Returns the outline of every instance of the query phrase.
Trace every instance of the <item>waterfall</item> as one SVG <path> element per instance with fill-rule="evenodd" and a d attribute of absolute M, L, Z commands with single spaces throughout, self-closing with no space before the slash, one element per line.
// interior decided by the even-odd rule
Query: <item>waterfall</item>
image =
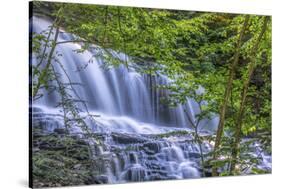
<path fill-rule="evenodd" d="M 168 93 L 162 89 L 154 89 L 157 84 L 163 85 L 168 84 L 168 79 L 161 75 L 153 76 L 153 82 L 148 81 L 148 75 L 138 73 L 132 66 L 128 68 L 123 65 L 109 69 L 103 69 L 103 65 L 106 61 L 99 57 L 93 56 L 99 53 L 97 49 L 93 48 L 92 52 L 87 50 L 82 53 L 73 52 L 81 48 L 80 44 L 72 43 L 63 43 L 56 46 L 56 51 L 62 55 L 57 58 L 58 63 L 54 63 L 55 70 L 61 75 L 63 83 L 75 82 L 82 85 L 75 85 L 74 88 L 77 92 L 82 100 L 86 101 L 89 109 L 93 112 L 100 115 L 102 123 L 109 122 L 115 122 L 125 129 L 125 125 L 129 126 L 137 124 L 145 124 L 150 127 L 167 126 L 186 128 L 189 127 L 182 104 L 175 108 L 170 108 L 166 105 L 165 107 L 160 101 L 161 97 L 167 97 Z M 53 93 L 49 93 L 43 90 L 44 96 L 34 103 L 34 105 L 41 105 L 52 108 L 58 104 L 59 100 L 59 96 L 57 92 Z M 41 18 L 33 17 L 33 32 L 40 33 L 51 25 L 51 22 Z M 199 111 L 197 104 L 194 101 L 185 105 L 194 117 Z M 72 35 L 60 32 L 58 39 L 59 42 L 70 40 L 72 39 Z M 216 118 L 214 118 L 209 126 L 216 124 Z M 125 54 L 115 53 L 119 57 L 124 58 Z M 38 63 L 34 57 L 31 63 L 35 65 Z M 77 70 L 77 68 L 87 65 L 85 69 Z M 69 77 L 67 78 L 65 71 Z"/>
<path fill-rule="evenodd" d="M 73 87 L 77 93 L 69 91 L 72 96 L 76 98 L 78 93 L 80 98 L 86 102 L 89 112 L 97 116 L 94 120 L 98 123 L 91 126 L 91 122 L 87 122 L 92 129 L 94 133 L 101 133 L 104 139 L 104 145 L 94 150 L 94 156 L 101 156 L 108 160 L 104 163 L 103 172 L 110 183 L 117 183 L 129 181 L 138 181 L 171 179 L 192 178 L 201 176 L 199 169 L 199 147 L 195 144 L 182 139 L 177 140 L 170 138 L 157 140 L 149 137 L 152 134 L 166 133 L 166 132 L 182 130 L 190 130 L 191 126 L 188 123 L 184 110 L 187 109 L 189 114 L 194 118 L 199 111 L 198 105 L 193 99 L 188 99 L 188 102 L 175 108 L 171 108 L 161 103 L 161 97 L 168 97 L 168 92 L 163 89 L 155 88 L 156 84 L 167 85 L 170 79 L 162 75 L 151 76 L 137 72 L 132 61 L 128 63 L 133 66 L 127 67 L 123 65 L 108 69 L 103 69 L 106 60 L 94 55 L 103 52 L 94 45 L 90 49 L 80 53 L 74 52 L 82 47 L 77 43 L 62 43 L 56 46 L 56 53 L 63 55 L 56 57 L 57 61 L 52 63 L 57 73 L 59 73 L 61 81 L 66 84 L 70 82 L 77 83 Z M 56 128 L 63 127 L 64 124 L 61 111 L 57 108 L 60 98 L 58 91 L 49 92 L 45 88 L 39 91 L 45 95 L 32 103 L 32 111 L 33 125 L 44 125 L 46 131 L 51 132 Z M 36 33 L 41 33 L 49 28 L 51 22 L 46 19 L 36 17 L 32 17 L 32 31 Z M 218 118 L 216 117 L 210 120 L 204 120 L 204 124 L 208 126 L 207 131 L 212 130 L 217 123 Z M 73 39 L 72 35 L 61 31 L 57 40 L 61 42 Z M 209 144 L 204 144 L 204 153 L 210 152 L 211 146 Z M 114 54 L 120 58 L 126 58 L 126 55 L 119 53 Z M 31 61 L 33 65 L 37 65 L 38 62 L 34 56 Z M 72 128 L 74 133 L 81 133 L 80 128 Z M 83 105 L 79 103 L 79 109 L 86 111 Z M 111 149 L 119 148 L 120 152 L 113 152 Z"/>

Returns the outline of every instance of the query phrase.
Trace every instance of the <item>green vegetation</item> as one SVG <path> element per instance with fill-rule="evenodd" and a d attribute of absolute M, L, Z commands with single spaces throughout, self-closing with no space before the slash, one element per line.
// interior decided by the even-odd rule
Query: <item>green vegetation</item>
<path fill-rule="evenodd" d="M 63 103 L 61 105 L 65 111 L 65 115 L 71 114 L 82 128 L 86 128 L 83 118 L 78 116 L 76 104 L 67 94 L 63 86 L 55 76 L 52 63 L 55 59 L 54 49 L 60 44 L 56 37 L 60 28 L 76 35 L 76 39 L 68 42 L 76 42 L 82 44 L 82 47 L 77 53 L 87 50 L 90 44 L 95 44 L 104 50 L 104 54 L 97 54 L 107 60 L 108 69 L 121 64 L 128 66 L 129 61 L 135 62 L 140 66 L 138 71 L 152 76 L 160 73 L 168 76 L 173 81 L 169 86 L 157 86 L 172 92 L 165 102 L 172 107 L 177 105 L 186 103 L 187 97 L 195 99 L 200 105 L 201 112 L 194 121 L 190 121 L 195 131 L 194 137 L 200 147 L 202 142 L 197 129 L 200 121 L 215 114 L 219 115 L 220 119 L 215 139 L 214 151 L 207 157 L 211 157 L 206 162 L 201 151 L 202 169 L 212 166 L 212 176 L 239 175 L 246 169 L 257 164 L 258 158 L 249 157 L 246 153 L 250 145 L 241 138 L 251 138 L 251 142 L 260 142 L 264 149 L 271 153 L 271 17 L 265 16 L 181 11 L 109 6 L 98 6 L 94 5 L 35 2 L 35 14 L 47 15 L 55 21 L 49 32 L 54 34 L 54 40 L 50 40 L 48 35 L 36 34 L 32 36 L 32 48 L 38 59 L 47 60 L 44 69 L 39 70 L 38 66 L 32 68 L 33 74 L 32 98 L 35 100 L 41 97 L 40 91 L 41 87 L 51 91 L 48 80 L 57 81 L 59 86 Z M 34 154 L 35 175 L 40 175 L 40 171 L 37 172 L 36 166 L 51 166 L 55 164 L 64 167 L 76 162 L 75 158 L 62 155 L 63 161 L 49 158 L 40 158 L 44 152 Z M 128 54 L 127 60 L 121 60 L 112 55 L 111 50 Z M 189 133 L 180 131 L 159 135 L 161 138 L 172 135 L 184 135 Z M 253 166 L 251 170 L 253 174 L 265 173 L 266 171 Z M 43 43 L 47 47 L 51 47 L 51 51 L 38 51 Z M 65 119 L 65 125 L 71 127 L 74 121 Z M 217 169 L 228 166 L 227 171 L 221 172 Z M 63 169 L 53 175 L 63 174 Z M 69 175 L 63 175 L 71 180 L 73 177 Z M 56 182 L 56 178 L 45 178 Z"/>
<path fill-rule="evenodd" d="M 93 173 L 88 167 L 92 166 L 91 159 L 91 152 L 87 143 L 83 140 L 76 137 L 72 137 L 65 134 L 61 135 L 56 134 L 47 134 L 43 135 L 34 133 L 33 136 L 33 153 L 32 157 L 33 165 L 33 180 L 34 178 L 33 186 L 36 187 L 50 186 L 48 187 L 60 186 L 90 184 L 92 179 Z"/>

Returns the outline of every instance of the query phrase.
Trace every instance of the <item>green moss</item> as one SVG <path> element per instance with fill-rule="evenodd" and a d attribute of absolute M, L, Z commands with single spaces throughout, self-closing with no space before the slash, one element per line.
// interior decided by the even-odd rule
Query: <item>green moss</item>
<path fill-rule="evenodd" d="M 189 131 L 181 130 L 177 131 L 175 131 L 159 134 L 155 135 L 156 137 L 163 138 L 174 136 L 182 136 L 190 134 L 193 134 Z"/>
<path fill-rule="evenodd" d="M 60 136 L 51 134 L 38 137 L 33 140 L 34 145 L 32 158 L 33 162 L 32 166 L 33 170 L 34 187 L 51 187 L 58 186 L 75 185 L 90 184 L 93 176 L 91 169 L 91 157 L 89 147 L 82 139 L 78 139 L 70 136 Z"/>

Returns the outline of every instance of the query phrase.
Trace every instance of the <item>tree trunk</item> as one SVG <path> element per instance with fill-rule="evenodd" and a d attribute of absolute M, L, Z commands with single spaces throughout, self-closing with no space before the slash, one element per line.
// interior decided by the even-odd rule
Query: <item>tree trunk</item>
<path fill-rule="evenodd" d="M 54 54 L 57 43 L 57 41 L 59 33 L 59 28 L 60 18 L 56 23 L 55 22 L 51 28 L 52 31 L 53 27 L 57 27 L 56 28 L 54 39 L 52 42 L 51 49 L 48 55 L 47 59 L 47 63 L 44 69 L 43 69 L 41 74 L 39 75 L 37 85 L 35 87 L 32 95 L 33 99 L 35 98 L 42 84 L 41 81 L 46 79 L 47 74 L 50 67 L 51 61 L 52 63 L 53 54 Z M 61 10 L 60 8 L 59 12 Z M 41 64 L 41 63 L 42 62 L 38 63 Z"/>
<path fill-rule="evenodd" d="M 46 41 L 44 45 L 44 46 L 41 57 L 39 62 L 36 66 L 36 69 L 39 69 L 39 67 L 43 62 L 45 58 L 46 50 L 47 52 L 48 43 L 50 40 L 51 36 L 53 32 L 53 30 L 56 26 L 56 23 L 57 25 L 59 19 L 59 15 L 62 10 L 62 6 L 58 11 L 58 12 L 53 24 L 51 26 L 48 33 Z"/>
<path fill-rule="evenodd" d="M 239 145 L 241 138 L 241 130 L 243 121 L 243 117 L 245 108 L 245 106 L 249 84 L 256 65 L 256 58 L 255 56 L 259 46 L 259 44 L 267 28 L 267 24 L 269 19 L 269 17 L 265 17 L 261 32 L 260 33 L 253 47 L 252 48 L 250 56 L 250 63 L 248 69 L 248 75 L 245 81 L 244 80 L 243 89 L 241 95 L 240 107 L 239 110 L 236 122 L 235 139 L 232 151 L 232 160 L 230 169 L 230 173 L 233 174 L 235 169 L 235 166 L 237 162 L 237 158 L 239 151 Z"/>
<path fill-rule="evenodd" d="M 202 176 L 205 177 L 205 164 L 204 155 L 202 147 L 202 142 L 200 138 L 199 131 L 198 132 L 199 125 L 202 120 L 202 117 L 199 116 L 197 119 L 193 120 L 192 121 L 192 116 L 191 118 L 187 111 L 185 111 L 187 117 L 189 122 L 192 126 L 194 129 L 195 134 L 194 139 L 195 142 L 198 143 L 200 154 L 200 158 L 202 166 Z M 202 113 L 202 107 L 201 105 L 202 101 L 199 101 L 198 104 L 199 105 L 200 113 Z"/>
<path fill-rule="evenodd" d="M 221 141 L 221 139 L 223 131 L 225 119 L 225 115 L 227 106 L 231 92 L 234 77 L 239 59 L 241 44 L 242 46 L 242 40 L 247 26 L 249 21 L 249 16 L 248 14 L 245 18 L 245 20 L 242 28 L 240 32 L 238 41 L 235 54 L 234 56 L 234 60 L 230 68 L 228 81 L 226 86 L 223 103 L 222 102 L 220 113 L 220 119 L 216 135 L 215 145 L 214 150 L 213 159 L 214 161 L 217 160 L 218 155 L 218 151 Z M 212 169 L 212 176 L 217 176 L 217 168 L 214 166 Z"/>

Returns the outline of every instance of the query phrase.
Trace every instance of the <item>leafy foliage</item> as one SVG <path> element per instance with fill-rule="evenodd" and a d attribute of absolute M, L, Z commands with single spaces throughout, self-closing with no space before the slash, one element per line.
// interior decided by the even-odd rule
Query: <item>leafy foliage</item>
<path fill-rule="evenodd" d="M 240 31 L 243 25 L 245 15 L 178 11 L 172 10 L 161 10 L 141 8 L 59 3 L 52 4 L 45 2 L 35 4 L 38 13 L 46 14 L 56 20 L 59 14 L 60 24 L 67 32 L 75 34 L 76 39 L 71 42 L 82 42 L 82 47 L 78 53 L 88 49 L 90 44 L 95 44 L 103 51 L 96 56 L 102 56 L 107 62 L 108 68 L 122 64 L 130 66 L 129 62 L 134 61 L 139 67 L 139 71 L 151 75 L 163 74 L 168 76 L 171 80 L 170 84 L 157 87 L 170 91 L 169 99 L 164 100 L 172 107 L 186 103 L 189 97 L 201 103 L 201 113 L 197 115 L 197 121 L 218 114 L 224 97 L 224 93 L 230 67 L 233 60 Z M 244 138 L 264 132 L 269 133 L 265 140 L 269 145 L 271 136 L 271 24 L 269 24 L 254 57 L 257 63 L 247 91 L 247 100 L 245 104 L 245 113 L 243 117 L 242 132 Z M 231 89 L 231 96 L 227 106 L 224 131 L 227 135 L 223 137 L 223 142 L 220 149 L 220 158 L 209 164 L 221 168 L 227 166 L 231 158 L 231 149 L 237 116 L 241 101 L 241 92 L 243 88 L 243 81 L 249 76 L 247 71 L 251 60 L 251 51 L 262 28 L 262 21 L 265 16 L 258 16 L 250 15 L 249 25 L 246 29 L 242 42 L 238 63 Z M 56 80 L 59 86 L 59 78 L 56 77 L 56 73 L 49 68 L 45 68 L 46 75 L 42 74 L 44 70 L 33 67 L 33 76 L 35 88 L 39 86 L 46 89 L 51 89 L 49 80 Z M 38 59 L 47 59 L 46 53 L 40 54 L 42 43 L 49 47 L 54 47 L 57 43 L 39 34 L 32 36 L 32 48 Z M 64 86 L 60 86 L 60 91 L 62 98 L 62 106 L 75 117 L 79 112 L 68 96 L 64 91 Z M 243 153 L 247 151 L 241 142 L 239 161 L 239 169 L 237 174 L 243 172 L 243 165 L 257 164 L 253 157 L 248 157 Z M 117 53 L 123 53 L 127 55 L 124 59 L 114 56 L 112 50 Z M 257 166 L 252 168 L 253 174 L 262 172 Z M 82 118 L 78 124 L 84 125 Z M 228 175 L 223 170 L 220 175 Z M 51 11 L 46 13 L 46 7 Z M 63 6 L 63 12 L 58 12 Z"/>

